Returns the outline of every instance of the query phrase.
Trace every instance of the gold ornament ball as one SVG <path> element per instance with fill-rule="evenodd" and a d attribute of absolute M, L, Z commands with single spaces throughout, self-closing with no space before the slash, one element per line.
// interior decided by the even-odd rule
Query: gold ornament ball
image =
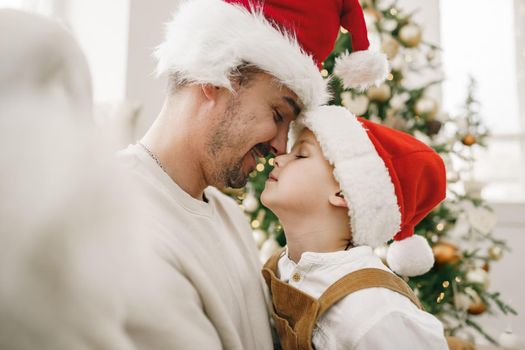
<path fill-rule="evenodd" d="M 468 307 L 467 312 L 472 315 L 479 315 L 485 312 L 487 308 L 487 307 L 482 301 L 478 301 L 474 303 L 473 303 Z"/>
<path fill-rule="evenodd" d="M 490 248 L 489 247 L 488 253 L 489 257 L 493 260 L 499 260 L 502 258 L 503 252 L 502 248 L 498 246 L 494 246 Z"/>
<path fill-rule="evenodd" d="M 436 263 L 441 264 L 454 264 L 460 260 L 460 256 L 458 248 L 454 245 L 450 243 L 446 242 L 440 242 L 431 247 L 435 258 Z"/>
<path fill-rule="evenodd" d="M 378 11 L 372 7 L 374 5 L 370 5 L 370 7 L 368 7 L 363 10 L 364 14 L 369 16 L 375 20 L 376 21 L 380 20 L 382 18 L 382 14 Z"/>
<path fill-rule="evenodd" d="M 474 135 L 470 134 L 466 134 L 462 139 L 462 143 L 467 146 L 471 146 L 476 143 L 476 139 Z"/>
<path fill-rule="evenodd" d="M 377 87 L 375 86 L 370 87 L 367 92 L 367 94 L 368 98 L 372 101 L 384 102 L 388 100 L 391 96 L 391 90 L 390 86 L 386 84 L 383 84 Z"/>
<path fill-rule="evenodd" d="M 397 40 L 390 36 L 388 36 L 383 40 L 382 45 L 382 52 L 384 52 L 387 56 L 389 60 L 392 60 L 397 54 L 399 50 L 399 44 Z"/>
<path fill-rule="evenodd" d="M 409 23 L 401 28 L 399 32 L 399 36 L 401 40 L 404 45 L 411 48 L 419 45 L 422 39 L 422 33 L 420 28 L 417 24 Z"/>
<path fill-rule="evenodd" d="M 414 108 L 416 113 L 419 115 L 423 116 L 429 121 L 433 121 L 438 111 L 438 106 L 435 100 L 431 98 L 427 97 L 421 97 L 416 103 Z"/>

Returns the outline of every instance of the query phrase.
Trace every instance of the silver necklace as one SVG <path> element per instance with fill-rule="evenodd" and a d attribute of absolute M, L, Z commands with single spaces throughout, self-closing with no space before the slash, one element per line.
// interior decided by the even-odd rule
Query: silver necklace
<path fill-rule="evenodd" d="M 138 141 L 138 143 L 149 155 L 158 165 L 166 174 L 167 172 L 166 170 L 158 158 L 154 153 L 150 151 L 148 147 L 145 146 L 142 142 Z"/>

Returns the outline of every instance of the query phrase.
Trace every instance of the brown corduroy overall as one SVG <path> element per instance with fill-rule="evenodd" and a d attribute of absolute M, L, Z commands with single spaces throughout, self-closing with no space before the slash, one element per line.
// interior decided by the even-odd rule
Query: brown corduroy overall
<path fill-rule="evenodd" d="M 346 296 L 358 290 L 375 287 L 383 287 L 399 293 L 407 297 L 417 306 L 422 309 L 420 302 L 408 285 L 399 277 L 389 272 L 374 268 L 367 268 L 350 273 L 333 283 L 317 300 L 298 289 L 280 280 L 277 275 L 277 264 L 282 251 L 279 251 L 270 258 L 263 268 L 263 276 L 271 292 L 273 308 L 272 314 L 283 350 L 313 350 L 311 340 L 314 327 L 318 319 L 333 305 Z"/>

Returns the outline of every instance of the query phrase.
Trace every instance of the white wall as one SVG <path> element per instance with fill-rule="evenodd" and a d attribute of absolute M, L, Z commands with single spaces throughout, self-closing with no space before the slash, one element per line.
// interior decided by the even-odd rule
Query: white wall
<path fill-rule="evenodd" d="M 157 0 L 153 2 L 141 0 L 130 0 L 129 21 L 128 58 L 127 66 L 126 99 L 141 101 L 142 107 L 136 130 L 136 137 L 140 138 L 144 133 L 158 114 L 162 106 L 165 94 L 166 79 L 158 79 L 154 77 L 155 63 L 152 54 L 154 48 L 162 42 L 164 37 L 164 24 L 170 20 L 179 0 Z"/>
<path fill-rule="evenodd" d="M 525 225 L 525 203 L 491 203 L 498 217 L 498 223 L 494 232 L 495 237 L 506 241 L 512 252 L 505 254 L 501 260 L 492 264 L 489 271 L 490 281 L 490 290 L 501 292 L 502 300 L 512 305 L 519 315 L 506 317 L 499 313 L 496 315 L 484 315 L 479 319 L 481 324 L 489 333 L 497 338 L 508 326 L 521 338 L 521 342 L 525 345 Z"/>
<path fill-rule="evenodd" d="M 115 0 L 111 1 L 99 0 L 70 0 L 64 1 L 61 16 L 65 18 L 75 37 L 78 41 L 86 56 L 92 74 L 94 99 L 95 103 L 110 101 L 119 101 L 125 98 L 126 68 L 127 60 L 128 16 L 129 0 Z"/>

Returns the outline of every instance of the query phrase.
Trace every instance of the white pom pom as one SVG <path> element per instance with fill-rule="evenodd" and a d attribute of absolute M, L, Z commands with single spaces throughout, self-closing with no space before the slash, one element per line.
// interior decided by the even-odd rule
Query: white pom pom
<path fill-rule="evenodd" d="M 342 79 L 345 88 L 358 88 L 365 89 L 372 85 L 378 85 L 385 80 L 386 77 L 389 72 L 389 68 L 386 55 L 382 53 L 366 50 L 364 51 L 358 51 L 350 54 L 347 52 L 338 57 L 335 62 L 334 73 Z"/>
<path fill-rule="evenodd" d="M 411 277 L 424 274 L 430 270 L 434 263 L 434 255 L 427 241 L 424 237 L 415 234 L 412 236 L 399 241 L 394 241 L 389 247 L 387 255 L 387 262 L 390 269 L 399 275 Z"/>

